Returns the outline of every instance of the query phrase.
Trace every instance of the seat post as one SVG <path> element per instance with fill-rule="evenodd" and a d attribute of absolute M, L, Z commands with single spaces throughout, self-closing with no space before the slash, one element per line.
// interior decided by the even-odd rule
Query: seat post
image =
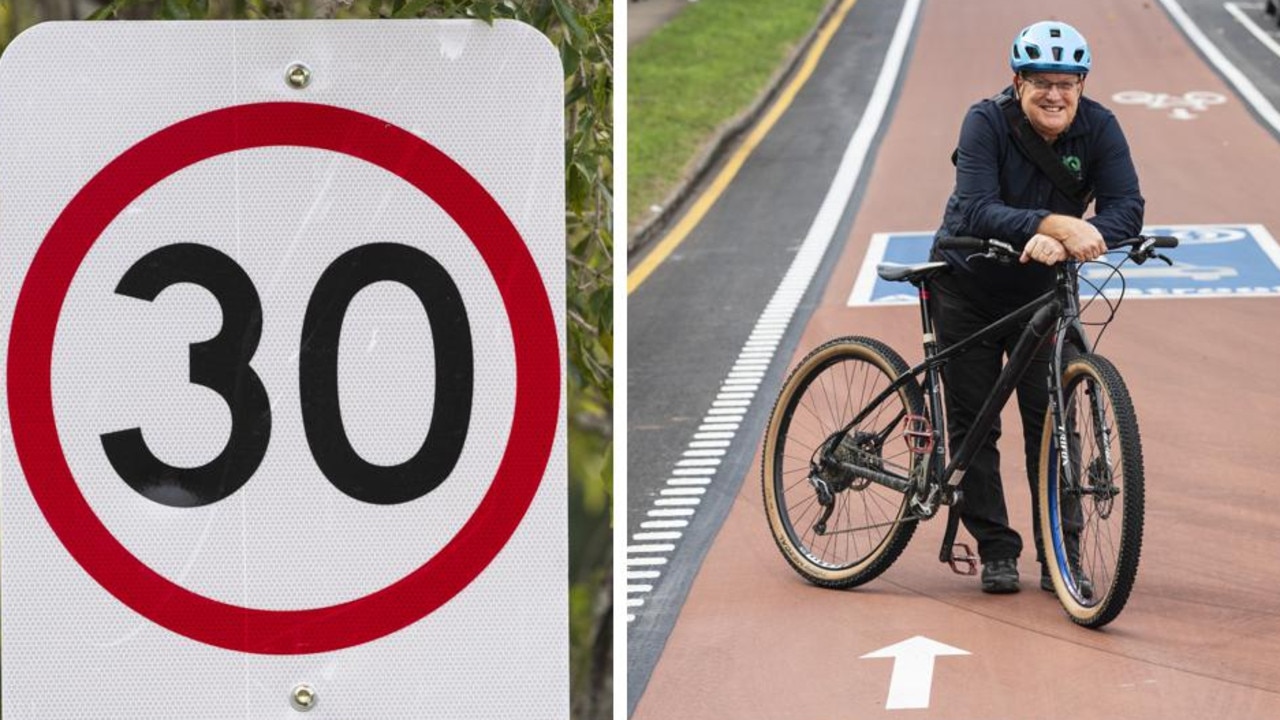
<path fill-rule="evenodd" d="M 934 323 L 930 306 L 931 297 L 928 279 L 922 279 L 917 284 L 924 349 L 925 360 L 932 358 L 937 352 L 937 343 L 934 330 Z"/>

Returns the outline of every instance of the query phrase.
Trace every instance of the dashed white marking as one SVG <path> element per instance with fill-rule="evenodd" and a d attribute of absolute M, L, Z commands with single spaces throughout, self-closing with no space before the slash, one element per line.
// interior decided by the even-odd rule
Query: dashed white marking
<path fill-rule="evenodd" d="M 661 532 L 637 533 L 632 536 L 633 540 L 645 542 L 649 541 L 674 540 L 681 538 L 683 533 L 676 531 L 665 531 Z"/>
<path fill-rule="evenodd" d="M 1260 4 L 1244 5 L 1232 2 L 1224 3 L 1224 8 L 1270 51 L 1280 58 L 1280 44 L 1254 22 L 1242 9 L 1258 10 L 1264 7 Z"/>
<path fill-rule="evenodd" d="M 630 553 L 654 553 L 669 552 L 675 549 L 673 544 L 646 544 L 644 545 L 628 545 L 627 550 Z"/>
<path fill-rule="evenodd" d="M 732 432 L 701 432 L 695 434 L 694 438 L 700 441 L 724 439 L 732 439 L 736 434 Z"/>
<path fill-rule="evenodd" d="M 695 511 L 690 508 L 661 508 L 647 511 L 647 516 L 652 517 L 675 517 L 692 516 Z"/>
<path fill-rule="evenodd" d="M 850 140 L 830 188 L 793 261 L 750 334 L 695 435 L 674 467 L 661 495 L 703 494 L 706 488 L 689 486 L 709 485 L 721 461 L 718 457 L 702 457 L 703 453 L 714 452 L 724 456 L 726 450 L 710 450 L 705 441 L 713 439 L 732 442 L 783 337 L 836 232 L 841 216 L 856 186 L 872 142 L 882 122 L 898 76 L 912 28 L 918 14 L 920 0 L 906 0 L 878 78 L 859 125 Z M 678 514 L 689 519 L 669 520 L 647 520 L 640 523 L 641 529 L 685 528 L 696 513 L 696 507 L 672 508 L 675 498 L 658 498 L 646 516 L 659 517 Z M 627 557 L 627 567 L 666 563 L 664 557 Z M 628 585 L 628 593 L 646 594 L 652 591 L 655 583 Z M 655 540 L 652 532 L 633 534 L 632 541 Z M 627 607 L 642 607 L 643 597 L 628 597 Z M 628 613 L 627 623 L 635 622 L 636 614 Z M 630 570 L 627 579 L 650 579 L 634 577 Z M 696 505 L 700 498 L 688 498 Z M 714 432 L 715 438 L 705 436 Z"/>
<path fill-rule="evenodd" d="M 1280 133 L 1280 113 L 1257 88 L 1204 34 L 1187 14 L 1176 0 L 1160 0 L 1169 14 L 1201 52 L 1252 106 L 1258 115 L 1271 126 L 1274 132 Z"/>
<path fill-rule="evenodd" d="M 648 529 L 677 528 L 688 527 L 688 520 L 650 520 L 641 523 L 641 528 Z"/>
<path fill-rule="evenodd" d="M 640 566 L 664 565 L 668 563 L 668 558 L 662 557 L 644 557 L 632 558 L 628 557 L 626 561 L 627 567 Z"/>

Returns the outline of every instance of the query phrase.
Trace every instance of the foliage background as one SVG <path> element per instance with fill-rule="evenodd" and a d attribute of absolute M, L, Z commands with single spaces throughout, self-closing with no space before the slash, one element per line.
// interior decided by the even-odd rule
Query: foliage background
<path fill-rule="evenodd" d="M 612 717 L 612 583 L 611 566 L 613 293 L 612 288 L 613 0 L 0 0 L 0 52 L 26 27 L 45 20 L 92 19 L 198 19 L 471 17 L 490 22 L 499 18 L 521 20 L 541 30 L 559 48 L 565 75 L 566 111 L 565 159 L 568 284 L 568 359 L 570 507 L 569 579 L 572 703 L 574 719 Z"/>

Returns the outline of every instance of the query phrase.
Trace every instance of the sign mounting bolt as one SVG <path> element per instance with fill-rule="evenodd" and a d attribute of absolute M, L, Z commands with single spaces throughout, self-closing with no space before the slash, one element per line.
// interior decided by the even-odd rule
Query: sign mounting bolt
<path fill-rule="evenodd" d="M 311 71 L 306 65 L 299 63 L 294 63 L 286 70 L 286 80 L 289 85 L 296 89 L 303 89 L 308 86 L 311 80 Z"/>
<path fill-rule="evenodd" d="M 313 709 L 318 702 L 318 697 L 316 691 L 309 685 L 304 683 L 296 686 L 290 693 L 290 705 L 296 710 L 300 712 L 305 712 Z"/>

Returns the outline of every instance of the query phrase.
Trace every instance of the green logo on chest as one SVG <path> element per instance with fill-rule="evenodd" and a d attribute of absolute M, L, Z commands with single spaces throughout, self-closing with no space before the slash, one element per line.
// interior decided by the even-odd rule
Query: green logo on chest
<path fill-rule="evenodd" d="M 1081 170 L 1082 164 L 1080 158 L 1076 156 L 1064 156 L 1062 159 L 1064 165 L 1074 173 L 1079 174 Z"/>

